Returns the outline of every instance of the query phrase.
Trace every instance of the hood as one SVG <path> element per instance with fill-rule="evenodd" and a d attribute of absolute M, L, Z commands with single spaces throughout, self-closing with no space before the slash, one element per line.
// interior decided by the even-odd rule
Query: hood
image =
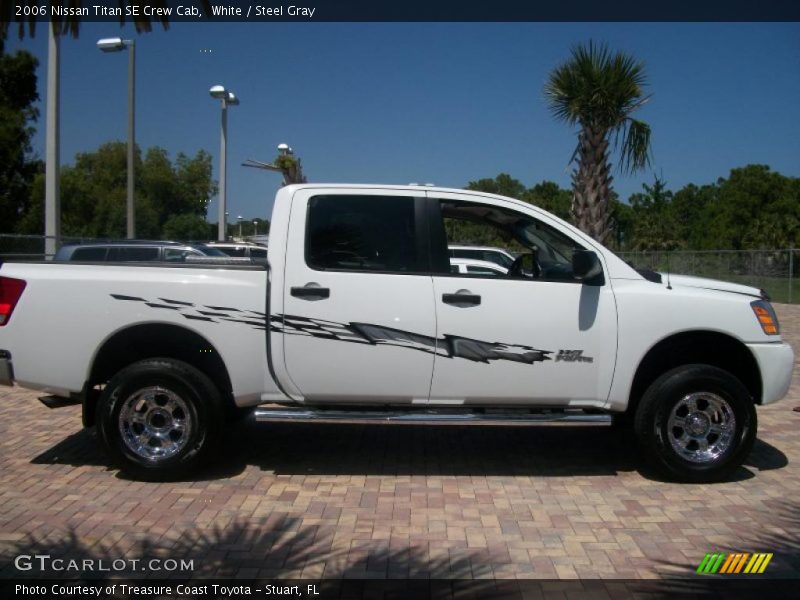
<path fill-rule="evenodd" d="M 723 281 L 692 276 L 674 274 L 660 273 L 664 286 L 668 283 L 674 287 L 690 287 L 748 295 L 760 298 L 764 297 L 761 290 L 755 287 Z"/>

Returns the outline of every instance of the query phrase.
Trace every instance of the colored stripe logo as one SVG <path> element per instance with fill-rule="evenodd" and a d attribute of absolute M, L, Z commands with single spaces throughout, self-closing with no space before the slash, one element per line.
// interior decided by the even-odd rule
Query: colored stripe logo
<path fill-rule="evenodd" d="M 698 574 L 763 574 L 767 566 L 773 557 L 773 553 L 707 553 L 696 570 Z"/>

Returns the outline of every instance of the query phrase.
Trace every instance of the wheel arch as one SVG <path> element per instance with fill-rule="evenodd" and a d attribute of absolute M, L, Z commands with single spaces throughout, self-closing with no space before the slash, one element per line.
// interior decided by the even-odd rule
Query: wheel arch
<path fill-rule="evenodd" d="M 203 372 L 216 386 L 227 408 L 235 410 L 231 381 L 227 368 L 218 351 L 204 336 L 188 328 L 168 323 L 143 323 L 124 328 L 113 333 L 100 345 L 93 358 L 83 390 L 83 418 L 84 426 L 93 426 L 95 419 L 95 407 L 100 392 L 96 387 L 105 383 L 116 373 L 130 364 L 149 358 L 170 358 L 184 362 Z"/>
<path fill-rule="evenodd" d="M 763 386 L 757 361 L 752 353 L 742 341 L 725 333 L 705 330 L 694 330 L 673 334 L 661 340 L 648 350 L 637 367 L 631 387 L 628 402 L 628 412 L 633 414 L 647 388 L 662 374 L 676 367 L 689 364 L 706 364 L 720 368 L 736 376 L 747 389 L 756 405 L 761 403 Z"/>

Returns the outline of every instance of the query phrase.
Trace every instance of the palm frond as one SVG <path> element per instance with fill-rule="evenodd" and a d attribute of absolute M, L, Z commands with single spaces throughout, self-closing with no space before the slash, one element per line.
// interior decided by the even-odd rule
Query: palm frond
<path fill-rule="evenodd" d="M 633 119 L 628 119 L 623 125 L 621 129 L 622 133 L 620 169 L 625 172 L 632 173 L 649 166 L 651 155 L 651 127 L 645 122 Z"/>

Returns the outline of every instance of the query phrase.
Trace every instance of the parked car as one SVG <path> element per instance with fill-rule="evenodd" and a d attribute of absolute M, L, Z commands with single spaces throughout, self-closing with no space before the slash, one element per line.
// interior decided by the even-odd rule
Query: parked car
<path fill-rule="evenodd" d="M 616 422 L 634 432 L 638 444 L 626 447 L 677 480 L 704 481 L 724 478 L 740 466 L 752 448 L 757 430 L 757 407 L 781 400 L 789 388 L 795 358 L 765 292 L 751 286 L 677 275 L 642 275 L 588 235 L 532 204 L 474 191 L 406 186 L 305 184 L 282 187 L 275 197 L 267 265 L 224 265 L 157 262 L 83 265 L 75 262 L 4 263 L 0 268 L 0 383 L 21 385 L 82 404 L 84 426 L 97 426 L 98 437 L 111 457 L 133 476 L 148 479 L 180 477 L 211 455 L 227 417 L 254 407 L 257 420 L 284 420 L 517 423 L 547 421 Z M 505 277 L 463 277 L 451 272 L 445 217 L 470 223 L 480 220 L 530 251 L 515 259 Z"/>
<path fill-rule="evenodd" d="M 516 258 L 503 248 L 491 247 L 469 246 L 457 245 L 448 245 L 450 258 L 472 259 L 492 262 L 508 270 Z"/>
<path fill-rule="evenodd" d="M 507 275 L 508 270 L 500 266 L 495 262 L 472 259 L 468 259 L 450 258 L 451 271 L 453 273 L 503 277 Z"/>
<path fill-rule="evenodd" d="M 257 262 L 266 264 L 267 260 L 267 247 L 261 245 L 248 243 L 222 242 L 209 242 L 207 245 L 220 251 L 231 257 L 239 257 L 250 258 L 253 262 Z"/>
<path fill-rule="evenodd" d="M 68 244 L 61 247 L 54 257 L 53 261 L 108 262 L 185 262 L 188 257 L 210 257 L 227 258 L 226 254 L 217 249 L 203 244 L 195 243 L 187 244 L 170 241 L 128 240 L 124 241 L 95 242 L 83 244 Z"/>

